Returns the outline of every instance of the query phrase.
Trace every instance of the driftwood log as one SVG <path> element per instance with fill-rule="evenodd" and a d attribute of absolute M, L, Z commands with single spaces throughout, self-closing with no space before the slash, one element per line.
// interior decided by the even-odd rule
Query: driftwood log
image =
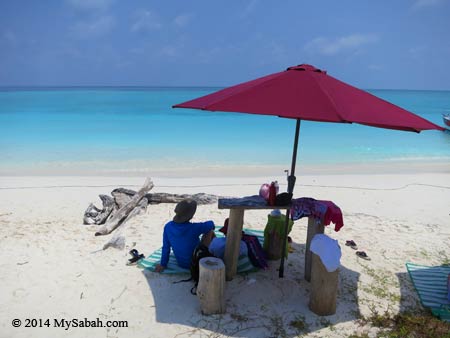
<path fill-rule="evenodd" d="M 97 208 L 93 203 L 90 204 L 84 214 L 84 224 L 92 224 L 101 225 L 114 216 L 118 210 L 130 201 L 137 192 L 129 189 L 117 188 L 110 193 L 115 197 L 113 198 L 106 195 L 98 195 L 102 201 L 103 205 L 102 209 Z M 146 194 L 142 200 L 146 200 L 148 204 L 171 203 L 177 203 L 185 199 L 190 199 L 194 200 L 200 205 L 216 203 L 219 197 L 215 195 L 200 193 L 192 195 L 187 194 L 177 195 L 179 194 L 159 193 L 155 193 L 151 194 Z M 139 204 L 138 206 L 145 210 L 146 206 Z"/>
<path fill-rule="evenodd" d="M 96 236 L 109 234 L 118 227 L 127 216 L 133 211 L 140 201 L 148 191 L 152 189 L 154 185 L 152 181 L 148 178 L 141 189 L 131 198 L 129 202 L 124 205 L 109 219 L 107 221 L 103 226 L 99 228 L 95 234 Z"/>
<path fill-rule="evenodd" d="M 183 194 L 155 193 L 149 193 L 144 196 L 147 198 L 149 204 L 172 203 L 178 203 L 186 199 L 190 199 L 194 200 L 199 204 L 211 204 L 217 202 L 219 196 L 208 194 L 202 193 L 192 194 L 194 195 L 187 194 Z M 130 200 L 136 193 L 135 191 L 129 189 L 121 188 L 116 188 L 111 193 L 113 196 L 115 201 L 119 208 Z"/>
<path fill-rule="evenodd" d="M 199 204 L 211 204 L 217 202 L 219 196 L 202 193 L 192 195 L 186 194 L 152 193 L 148 193 L 153 187 L 153 183 L 149 177 L 142 188 L 138 191 L 122 188 L 114 189 L 111 193 L 112 197 L 105 195 L 99 195 L 103 205 L 101 210 L 92 203 L 88 207 L 84 214 L 83 223 L 88 224 L 103 225 L 96 230 L 95 236 L 107 235 L 116 230 L 113 236 L 103 246 L 103 250 L 110 247 L 122 249 L 125 247 L 125 238 L 124 233 L 125 225 L 129 219 L 145 211 L 149 204 L 170 203 L 177 203 L 185 199 L 190 199 L 194 200 Z"/>
<path fill-rule="evenodd" d="M 110 247 L 113 247 L 122 250 L 125 246 L 125 236 L 124 231 L 128 220 L 137 215 L 145 211 L 148 204 L 147 200 L 144 196 L 140 201 L 136 207 L 131 211 L 121 223 L 118 230 L 114 232 L 114 234 L 103 246 L 103 251 Z"/>
<path fill-rule="evenodd" d="M 95 205 L 91 203 L 87 209 L 84 215 L 84 224 L 97 224 L 97 225 L 105 223 L 105 222 L 115 208 L 115 202 L 113 198 L 109 196 L 105 195 L 99 195 L 103 205 L 103 209 L 98 209 Z"/>
<path fill-rule="evenodd" d="M 194 195 L 185 194 L 177 195 L 179 194 L 157 193 L 153 193 L 151 194 L 147 194 L 146 197 L 150 204 L 169 203 L 178 203 L 186 199 L 196 200 L 197 204 L 202 205 L 216 203 L 218 200 L 218 196 L 209 194 L 202 193 L 192 194 Z"/>

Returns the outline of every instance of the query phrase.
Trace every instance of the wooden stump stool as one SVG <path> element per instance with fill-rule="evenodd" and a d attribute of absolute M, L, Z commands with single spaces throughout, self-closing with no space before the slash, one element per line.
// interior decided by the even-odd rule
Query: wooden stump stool
<path fill-rule="evenodd" d="M 197 293 L 200 303 L 201 310 L 203 315 L 218 314 L 225 313 L 225 300 L 224 296 L 225 284 L 225 265 L 221 259 L 213 257 L 208 257 L 200 259 L 199 263 L 199 281 L 197 289 Z"/>
<path fill-rule="evenodd" d="M 336 301 L 338 282 L 338 275 L 339 269 L 332 272 L 328 272 L 322 262 L 319 256 L 313 253 L 312 254 L 311 281 L 311 292 L 310 296 L 309 309 L 317 315 L 324 316 L 335 314 L 336 310 Z"/>

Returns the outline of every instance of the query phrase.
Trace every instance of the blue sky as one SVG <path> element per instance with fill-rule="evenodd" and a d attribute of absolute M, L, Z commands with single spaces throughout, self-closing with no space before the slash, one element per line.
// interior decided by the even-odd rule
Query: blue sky
<path fill-rule="evenodd" d="M 333 76 L 362 88 L 411 89 L 437 89 L 450 90 L 450 0 L 345 1 L 268 1 L 256 0 L 242 1 L 172 0 L 168 1 L 126 0 L 0 0 L 0 86 L 227 86 L 285 69 L 292 64 L 309 63 L 326 70 Z"/>

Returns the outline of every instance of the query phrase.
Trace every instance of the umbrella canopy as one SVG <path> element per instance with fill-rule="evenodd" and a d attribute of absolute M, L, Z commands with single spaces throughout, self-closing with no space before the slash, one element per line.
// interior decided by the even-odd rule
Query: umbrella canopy
<path fill-rule="evenodd" d="M 336 79 L 321 70 L 310 65 L 302 64 L 302 65 L 290 67 L 286 70 L 230 87 L 202 97 L 173 106 L 175 108 L 190 108 L 211 111 L 236 112 L 267 115 L 314 121 L 344 123 L 357 123 L 376 127 L 418 132 L 431 129 L 444 130 L 444 129 L 406 110 Z"/>
<path fill-rule="evenodd" d="M 189 108 L 210 111 L 236 112 L 266 115 L 273 115 L 286 118 L 297 119 L 290 176 L 288 178 L 288 193 L 293 193 L 295 182 L 295 166 L 297 154 L 300 120 L 342 123 L 357 123 L 375 127 L 416 132 L 433 129 L 445 131 L 445 129 L 410 112 L 357 88 L 331 77 L 327 72 L 306 64 L 290 67 L 286 70 L 227 88 L 205 96 L 173 106 L 175 108 Z M 283 277 L 286 239 L 283 244 L 279 273 L 279 277 Z M 284 235 L 287 237 L 288 219 L 289 210 L 287 211 Z"/>

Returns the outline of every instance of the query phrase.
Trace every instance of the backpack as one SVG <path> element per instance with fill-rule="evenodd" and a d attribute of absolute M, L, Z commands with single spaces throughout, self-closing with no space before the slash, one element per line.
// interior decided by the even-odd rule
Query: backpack
<path fill-rule="evenodd" d="M 195 248 L 191 260 L 190 270 L 192 279 L 196 284 L 197 286 L 199 279 L 199 263 L 200 259 L 208 257 L 214 257 L 214 255 L 210 253 L 208 247 L 201 243 Z"/>
<path fill-rule="evenodd" d="M 207 257 L 214 257 L 214 255 L 210 253 L 208 247 L 201 243 L 199 244 L 198 244 L 193 253 L 191 257 L 191 262 L 190 267 L 191 277 L 188 279 L 175 282 L 174 283 L 186 282 L 190 281 L 194 281 L 195 285 L 193 286 L 191 290 L 191 294 L 196 295 L 196 290 L 198 285 L 199 279 L 199 263 L 200 259 Z"/>

